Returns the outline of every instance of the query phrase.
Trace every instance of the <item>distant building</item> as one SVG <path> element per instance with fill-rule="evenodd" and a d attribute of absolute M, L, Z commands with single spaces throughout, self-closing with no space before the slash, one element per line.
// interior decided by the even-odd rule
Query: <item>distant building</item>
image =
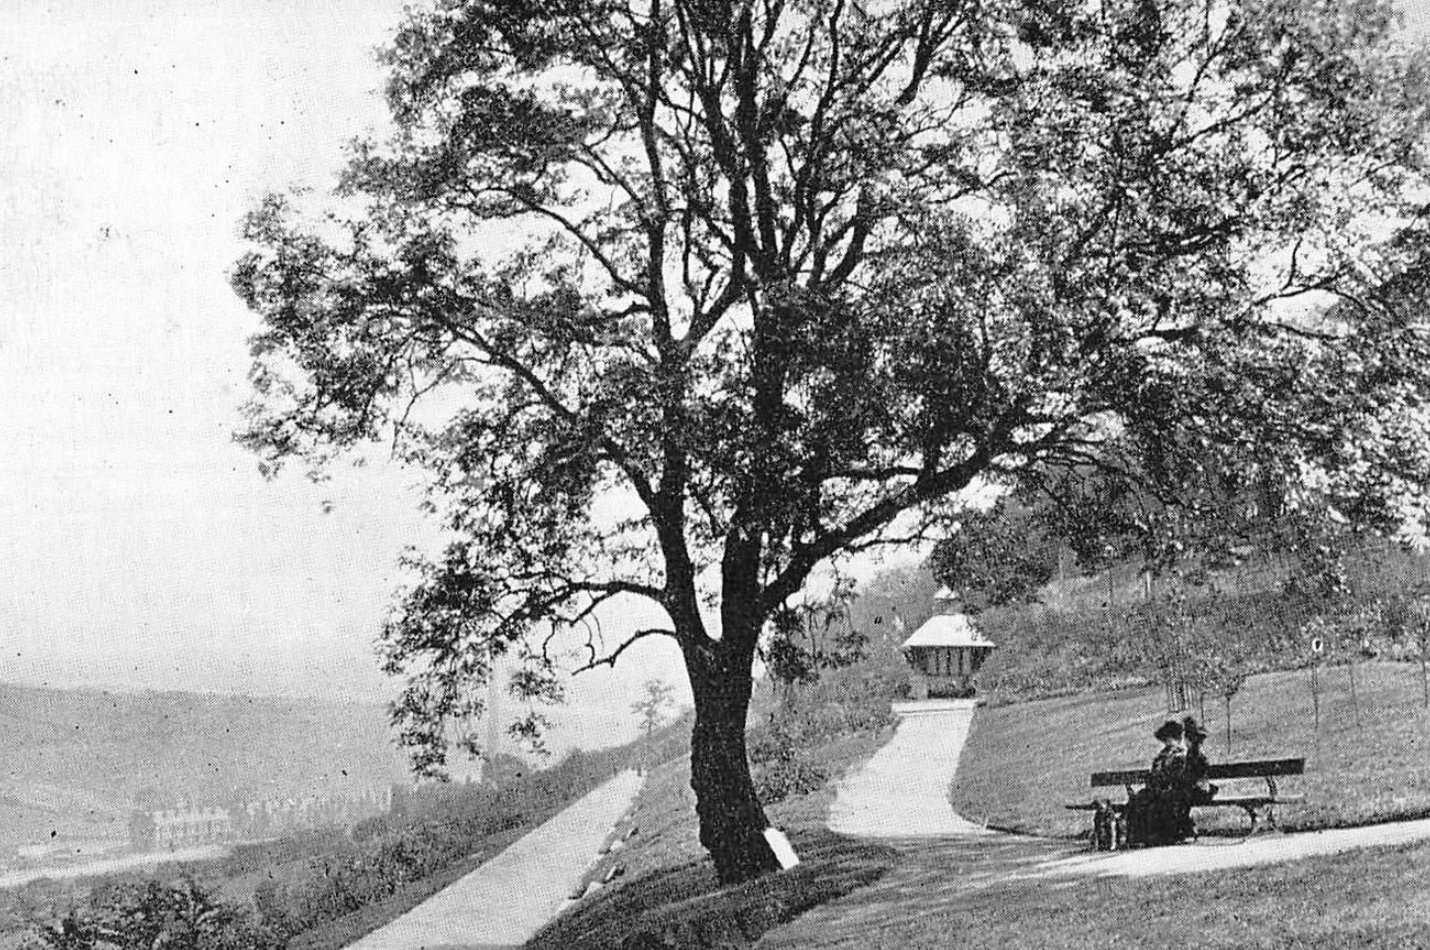
<path fill-rule="evenodd" d="M 260 838 L 313 828 L 351 825 L 365 818 L 386 814 L 391 810 L 393 801 L 392 787 L 384 785 L 345 795 L 309 795 L 301 798 L 271 799 L 249 802 L 233 807 L 188 807 L 134 812 L 128 823 L 130 847 L 138 851 L 164 850 L 243 839 Z"/>
<path fill-rule="evenodd" d="M 233 837 L 233 826 L 229 812 L 225 809 L 214 807 L 207 808 L 167 809 L 150 813 L 153 825 L 152 847 L 159 849 L 173 849 L 225 841 Z"/>
<path fill-rule="evenodd" d="M 910 665 L 913 696 L 917 700 L 970 697 L 975 693 L 974 676 L 997 645 L 984 637 L 966 614 L 940 614 L 931 618 L 903 643 L 901 649 Z"/>

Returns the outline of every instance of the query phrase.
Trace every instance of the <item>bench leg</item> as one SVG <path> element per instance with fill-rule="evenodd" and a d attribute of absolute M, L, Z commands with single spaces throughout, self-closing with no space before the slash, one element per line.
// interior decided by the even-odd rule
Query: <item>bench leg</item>
<path fill-rule="evenodd" d="M 1094 812 L 1091 840 L 1092 851 L 1108 851 L 1116 849 L 1116 816 L 1109 808 L 1100 808 Z"/>
<path fill-rule="evenodd" d="M 1261 806 L 1246 805 L 1241 807 L 1245 810 L 1250 820 L 1251 826 L 1246 837 L 1251 837 L 1259 832 L 1268 830 L 1275 831 L 1279 830 L 1275 817 L 1274 805 L 1269 803 Z M 1261 809 L 1265 810 L 1265 824 L 1261 822 Z"/>
<path fill-rule="evenodd" d="M 1247 814 L 1250 821 L 1250 828 L 1246 837 L 1249 838 L 1253 836 L 1257 833 L 1259 816 L 1255 806 L 1248 805 L 1244 805 L 1243 808 Z"/>

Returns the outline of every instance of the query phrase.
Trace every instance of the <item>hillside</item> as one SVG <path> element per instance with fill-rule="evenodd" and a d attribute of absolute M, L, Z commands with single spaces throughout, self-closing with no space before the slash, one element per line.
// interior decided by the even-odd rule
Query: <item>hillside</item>
<path fill-rule="evenodd" d="M 343 794 L 406 780 L 405 761 L 389 740 L 385 711 L 381 706 L 202 694 L 49 689 L 0 684 L 0 861 L 21 845 L 58 844 L 78 847 L 125 838 L 127 817 L 138 803 L 151 808 L 229 803 L 238 799 L 293 798 L 317 794 Z"/>

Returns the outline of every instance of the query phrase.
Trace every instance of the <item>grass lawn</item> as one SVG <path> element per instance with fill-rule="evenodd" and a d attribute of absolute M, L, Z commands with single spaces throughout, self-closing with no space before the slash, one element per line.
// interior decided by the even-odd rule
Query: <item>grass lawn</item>
<path fill-rule="evenodd" d="M 1310 670 L 1263 674 L 1250 679 L 1232 702 L 1232 741 L 1229 749 L 1221 697 L 1206 697 L 1207 756 L 1214 762 L 1273 757 L 1306 757 L 1306 775 L 1281 781 L 1281 791 L 1305 795 L 1306 802 L 1278 809 L 1278 821 L 1287 830 L 1355 825 L 1430 815 L 1430 712 L 1423 707 L 1419 668 L 1415 664 L 1363 663 L 1356 668 L 1359 726 L 1351 693 L 1349 666 L 1326 668 L 1319 671 L 1320 729 L 1315 729 Z M 1072 835 L 1087 832 L 1088 814 L 1065 811 L 1063 804 L 1091 799 L 1088 778 L 1093 770 L 1146 767 L 1159 746 L 1150 734 L 1168 715 L 1160 688 L 1062 698 L 983 708 L 976 714 L 951 795 L 955 809 L 966 817 L 998 827 L 1043 834 Z M 1198 811 L 1198 824 L 1208 830 L 1244 829 L 1247 820 L 1238 809 Z M 1242 787 L 1264 789 L 1264 783 L 1252 782 Z"/>
<path fill-rule="evenodd" d="M 700 846 L 687 760 L 682 757 L 651 770 L 630 822 L 637 830 L 620 850 L 607 854 L 587 876 L 598 881 L 615 865 L 623 872 L 612 884 L 590 895 L 546 927 L 527 944 L 529 950 L 576 950 L 629 946 L 699 948 L 748 946 L 764 932 L 818 905 L 851 892 L 879 878 L 891 866 L 896 852 L 882 845 L 854 841 L 825 831 L 824 823 L 833 794 L 833 781 L 814 793 L 788 798 L 766 808 L 772 823 L 786 831 L 802 861 L 798 867 L 737 887 L 719 887 L 706 853 Z M 885 733 L 846 737 L 815 750 L 811 758 L 836 777 L 869 757 L 889 736 Z"/>
<path fill-rule="evenodd" d="M 1386 950 L 1430 946 L 1430 845 L 1372 849 L 1273 866 L 1193 875 L 1131 879 L 1007 879 L 997 871 L 1014 871 L 1034 852 L 1057 845 L 1009 838 L 976 843 L 940 842 L 903 848 L 895 867 L 874 884 L 769 932 L 756 946 L 762 950 L 793 948 L 907 948 L 1014 947 L 1026 950 L 1065 948 L 1305 948 Z"/>
<path fill-rule="evenodd" d="M 804 860 L 800 867 L 738 887 L 720 888 L 698 843 L 686 761 L 674 760 L 653 771 L 637 804 L 626 846 L 604 858 L 596 876 L 619 863 L 625 875 L 579 903 L 536 936 L 528 948 L 663 947 L 855 948 L 1018 947 L 1362 948 L 1430 947 L 1430 844 L 1373 848 L 1277 865 L 1138 879 L 1028 876 L 1034 864 L 1081 851 L 1087 815 L 1066 813 L 1061 804 L 1085 798 L 1090 770 L 1145 765 L 1157 747 L 1149 733 L 1167 715 L 1161 690 L 1138 690 L 980 709 L 952 795 L 964 815 L 996 825 L 1070 836 L 1061 838 L 1009 836 L 880 844 L 843 839 L 822 829 L 834 785 L 768 807 L 772 822 L 787 830 Z M 1430 815 L 1430 714 L 1422 708 L 1418 667 L 1374 662 L 1357 667 L 1358 726 L 1346 667 L 1320 671 L 1321 729 L 1313 727 L 1309 671 L 1267 674 L 1250 679 L 1233 703 L 1232 747 L 1228 753 L 1222 706 L 1207 697 L 1208 753 L 1215 760 L 1301 755 L 1308 759 L 1306 776 L 1284 780 L 1285 791 L 1306 795 L 1306 804 L 1282 808 L 1282 826 L 1303 829 Z M 814 753 L 835 777 L 856 766 L 887 740 L 888 732 L 843 738 Z M 1212 812 L 1227 830 L 1245 826 L 1243 816 Z"/>

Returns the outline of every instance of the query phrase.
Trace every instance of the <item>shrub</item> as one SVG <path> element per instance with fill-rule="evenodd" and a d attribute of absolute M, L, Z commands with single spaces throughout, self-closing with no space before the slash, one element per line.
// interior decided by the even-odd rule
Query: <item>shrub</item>
<path fill-rule="evenodd" d="M 39 945 L 50 950 L 149 950 L 160 947 L 170 950 L 280 950 L 283 944 L 279 936 L 256 922 L 249 911 L 221 901 L 190 879 L 176 884 L 164 884 L 156 881 L 116 885 L 94 892 L 87 907 L 72 911 L 55 924 L 42 926 L 35 935 Z"/>
<path fill-rule="evenodd" d="M 751 769 L 755 789 L 764 805 L 773 804 L 795 795 L 807 794 L 822 788 L 829 779 L 828 770 L 820 765 L 796 757 L 786 760 L 769 762 Z"/>

